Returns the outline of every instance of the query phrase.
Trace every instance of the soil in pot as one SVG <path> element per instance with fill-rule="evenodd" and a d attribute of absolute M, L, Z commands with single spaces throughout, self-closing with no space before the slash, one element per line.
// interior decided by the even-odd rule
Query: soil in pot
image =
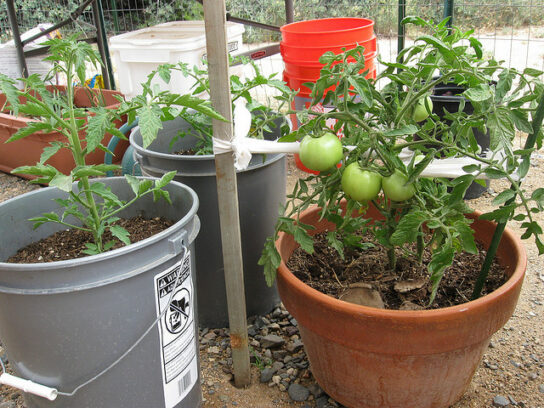
<path fill-rule="evenodd" d="M 20 249 L 16 254 L 9 258 L 6 262 L 11 263 L 33 263 L 50 262 L 80 258 L 88 255 L 82 252 L 86 248 L 85 244 L 92 241 L 92 233 L 76 229 L 69 229 L 57 232 L 47 237 Z M 118 220 L 115 224 L 120 225 L 128 231 L 131 243 L 135 243 L 152 236 L 170 227 L 174 222 L 161 217 L 157 217 L 152 219 L 146 219 L 141 216 Z M 125 246 L 122 242 L 114 238 L 115 244 L 111 250 Z M 110 241 L 113 237 L 108 230 L 103 237 L 104 242 Z"/>
<path fill-rule="evenodd" d="M 345 251 L 345 259 L 341 258 L 335 249 L 330 246 L 326 238 L 326 233 L 319 233 L 314 238 L 315 253 L 311 255 L 300 248 L 296 249 L 286 264 L 296 277 L 312 288 L 335 298 L 353 303 L 388 309 L 406 310 L 434 309 L 452 306 L 468 302 L 486 253 L 480 246 L 478 254 L 461 253 L 456 256 L 452 265 L 446 270 L 435 299 L 432 304 L 428 305 L 431 288 L 426 266 L 430 261 L 430 251 L 425 251 L 422 264 L 414 257 L 404 257 L 399 251 L 396 270 L 389 269 L 386 248 L 375 242 L 373 247 L 364 250 L 353 248 Z M 490 293 L 503 284 L 507 279 L 504 268 L 495 260 L 490 271 L 489 276 L 483 291 L 483 295 Z M 366 235 L 365 240 L 370 241 L 373 237 Z"/>

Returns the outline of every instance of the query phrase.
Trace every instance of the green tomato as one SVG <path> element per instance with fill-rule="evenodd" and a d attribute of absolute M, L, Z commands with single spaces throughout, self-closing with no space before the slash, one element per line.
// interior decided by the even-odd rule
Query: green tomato
<path fill-rule="evenodd" d="M 426 120 L 433 108 L 433 104 L 431 99 L 428 95 L 427 97 L 420 99 L 416 105 L 413 112 L 413 120 L 416 122 L 420 122 Z"/>
<path fill-rule="evenodd" d="M 382 183 L 382 188 L 386 197 L 393 201 L 399 202 L 407 200 L 413 197 L 415 193 L 415 187 L 412 183 L 406 184 L 408 177 L 401 172 L 397 169 L 395 169 L 394 173 L 390 176 L 383 178 Z"/>
<path fill-rule="evenodd" d="M 362 169 L 357 162 L 355 162 L 348 165 L 343 172 L 341 180 L 342 189 L 351 199 L 361 202 L 365 202 L 376 199 L 380 191 L 382 182 L 382 176 L 375 172 Z"/>
<path fill-rule="evenodd" d="M 330 132 L 325 132 L 321 137 L 313 137 L 308 135 L 303 138 L 300 144 L 299 156 L 301 161 L 308 169 L 316 171 L 325 171 L 330 169 L 343 159 L 343 152 L 342 143 L 336 135 Z"/>

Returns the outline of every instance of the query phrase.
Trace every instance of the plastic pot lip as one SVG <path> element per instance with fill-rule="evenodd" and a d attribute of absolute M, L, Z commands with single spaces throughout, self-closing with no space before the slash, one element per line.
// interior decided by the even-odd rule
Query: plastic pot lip
<path fill-rule="evenodd" d="M 311 300 L 323 304 L 325 308 L 332 309 L 344 314 L 357 315 L 363 315 L 373 318 L 387 320 L 394 319 L 401 322 L 417 322 L 433 321 L 446 315 L 466 314 L 481 309 L 485 309 L 489 304 L 499 302 L 501 297 L 515 288 L 523 280 L 527 262 L 527 256 L 520 238 L 508 227 L 504 229 L 503 238 L 507 237 L 514 243 L 517 253 L 518 263 L 508 280 L 502 285 L 491 293 L 474 300 L 458 305 L 437 309 L 413 311 L 401 310 L 380 309 L 353 304 L 336 299 L 308 286 L 295 276 L 286 265 L 282 258 L 277 274 L 290 286 L 294 287 L 298 292 L 302 292 Z M 275 248 L 281 248 L 281 242 L 290 236 L 284 232 L 280 232 Z M 305 210 L 299 218 L 303 219 L 304 215 L 313 211 L 317 211 L 316 207 Z M 472 215 L 476 220 L 482 212 L 476 210 Z"/>
<path fill-rule="evenodd" d="M 309 78 L 302 78 L 294 76 L 288 74 L 284 71 L 283 73 L 284 77 L 284 81 L 288 83 L 288 86 L 290 86 L 289 81 L 290 78 L 294 81 L 299 82 L 301 87 L 303 83 L 308 82 L 315 83 L 315 81 L 320 78 L 316 78 L 313 79 Z M 302 91 L 298 91 L 300 92 L 294 98 L 299 97 L 311 99 L 311 92 Z M 367 71 L 367 75 L 372 75 L 376 73 L 376 67 L 373 67 L 373 69 L 369 71 Z"/>
<path fill-rule="evenodd" d="M 170 153 L 164 153 L 155 151 L 148 148 L 145 148 L 134 140 L 135 136 L 134 137 L 135 130 L 139 127 L 135 127 L 131 132 L 129 139 L 130 145 L 139 153 L 148 156 L 156 158 L 172 160 L 177 161 L 204 161 L 213 160 L 215 156 L 213 154 L 201 155 L 178 155 Z"/>
<path fill-rule="evenodd" d="M 139 126 L 133 128 L 129 137 L 129 142 L 136 152 L 142 155 L 148 156 L 157 159 L 169 160 L 179 162 L 202 162 L 215 160 L 215 154 L 199 155 L 178 155 L 170 153 L 164 153 L 155 151 L 148 148 L 144 148 L 143 145 L 138 144 L 135 140 L 135 134 Z M 248 166 L 248 168 L 244 170 L 237 170 L 237 173 L 257 169 L 264 166 L 281 159 L 286 155 L 283 153 L 276 153 L 272 154 L 267 154 L 266 159 L 261 163 Z M 284 119 L 292 130 L 292 124 L 290 118 L 286 116 Z M 254 157 L 259 156 L 264 156 L 264 154 L 253 154 Z"/>
<path fill-rule="evenodd" d="M 339 26 L 345 25 L 345 23 L 361 23 L 355 26 L 344 29 L 324 30 L 319 30 L 308 32 L 309 35 L 333 33 L 344 33 L 374 26 L 374 21 L 366 18 L 348 17 L 334 17 L 336 18 L 331 18 L 307 20 L 291 23 L 280 27 L 280 31 L 283 32 L 295 34 L 299 34 L 302 32 L 293 28 L 303 26 L 312 25 L 318 22 L 323 23 L 331 22 L 335 21 L 339 23 Z"/>
<path fill-rule="evenodd" d="M 435 102 L 458 103 L 464 98 L 465 102 L 470 102 L 468 99 L 463 96 L 459 95 L 430 95 L 430 97 L 431 101 Z"/>
<path fill-rule="evenodd" d="M 288 59 L 290 58 L 283 57 L 283 61 L 286 63 L 294 65 L 301 67 L 314 68 L 319 69 L 323 68 L 325 64 L 322 64 L 318 62 L 313 61 L 301 60 L 300 61 L 294 60 Z M 365 58 L 365 61 L 369 61 L 374 59 L 377 56 L 378 52 L 376 51 L 371 51 L 373 52 L 363 54 Z"/>
<path fill-rule="evenodd" d="M 198 197 L 195 191 L 189 187 L 172 179 L 169 184 L 175 185 L 177 188 L 181 188 L 189 192 L 193 200 L 192 206 L 187 213 L 182 218 L 166 229 L 146 239 L 104 253 L 66 260 L 50 262 L 34 263 L 20 264 L 22 263 L 9 263 L 0 261 L 0 270 L 7 269 L 25 271 L 29 270 L 36 271 L 43 271 L 63 268 L 63 266 L 72 267 L 74 262 L 81 264 L 89 264 L 101 261 L 105 259 L 122 256 L 162 240 L 171 235 L 179 228 L 181 224 L 187 224 L 195 215 L 199 206 L 199 202 Z M 51 189 L 56 189 L 56 187 L 47 187 L 29 192 L 19 196 L 14 197 L 1 203 L 0 206 L 10 203 L 22 198 L 27 198 L 31 196 L 38 195 Z M 125 180 L 125 177 L 111 177 L 107 180 Z M 138 177 L 138 178 L 155 180 L 158 178 L 148 177 Z"/>
<path fill-rule="evenodd" d="M 285 47 L 290 48 L 294 50 L 300 49 L 313 51 L 314 50 L 319 50 L 321 49 L 325 51 L 331 48 L 343 48 L 350 49 L 354 48 L 358 45 L 362 45 L 377 41 L 377 37 L 374 33 L 371 38 L 359 42 L 355 42 L 347 44 L 343 44 L 332 46 L 333 45 L 315 46 L 302 46 L 283 41 L 280 41 L 280 47 Z M 366 52 L 366 46 L 365 49 Z"/>

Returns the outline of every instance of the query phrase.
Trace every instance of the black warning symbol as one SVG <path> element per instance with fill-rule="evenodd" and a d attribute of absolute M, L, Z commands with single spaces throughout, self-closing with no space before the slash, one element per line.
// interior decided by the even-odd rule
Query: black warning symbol
<path fill-rule="evenodd" d="M 165 315 L 165 325 L 168 331 L 173 334 L 180 333 L 186 326 L 190 317 L 191 298 L 190 293 L 186 288 L 181 288 L 175 293 L 168 309 Z"/>

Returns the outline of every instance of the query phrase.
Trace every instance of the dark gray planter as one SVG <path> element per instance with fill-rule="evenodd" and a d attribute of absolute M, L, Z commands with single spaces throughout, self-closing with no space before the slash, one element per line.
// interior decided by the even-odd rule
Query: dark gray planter
<path fill-rule="evenodd" d="M 473 114 L 474 109 L 470 101 L 461 95 L 466 89 L 456 84 L 441 83 L 433 88 L 433 93 L 430 97 L 433 103 L 433 113 L 439 116 L 443 121 L 449 125 L 450 121 L 444 119 L 445 112 L 454 113 L 458 111 L 462 99 L 465 101 L 464 112 L 469 115 Z M 464 199 L 472 199 L 480 197 L 483 193 L 487 191 L 489 187 L 489 180 L 485 180 L 486 185 L 485 187 L 475 181 L 467 188 Z M 489 130 L 485 133 L 481 132 L 478 128 L 474 127 L 472 130 L 475 138 L 481 149 L 482 153 L 489 149 L 490 143 L 490 137 Z"/>
<path fill-rule="evenodd" d="M 143 147 L 141 134 L 138 127 L 134 129 L 130 138 L 131 145 L 135 150 L 136 159 L 144 175 L 159 177 L 168 171 L 175 170 L 177 174 L 175 180 L 187 185 L 196 191 L 200 201 L 199 216 L 201 220 L 201 231 L 196 241 L 197 297 L 199 316 L 199 324 L 203 327 L 228 327 L 228 316 L 223 266 L 214 155 L 192 156 L 170 154 L 170 152 L 191 148 L 196 144 L 196 137 L 188 135 L 178 140 L 170 147 L 171 140 L 179 131 L 189 129 L 189 124 L 180 118 L 163 123 L 164 128 L 160 131 L 158 137 L 146 150 Z M 257 264 L 266 238 L 273 234 L 275 224 L 278 214 L 279 205 L 285 202 L 286 174 L 286 161 L 284 153 L 283 154 L 254 155 L 248 168 L 237 173 L 238 192 L 241 230 L 246 302 L 248 316 L 269 312 L 279 301 L 277 289 L 268 287 L 265 282 L 262 267 Z M 275 127 L 276 133 L 267 135 L 271 139 L 276 139 L 279 134 L 279 128 Z"/>
<path fill-rule="evenodd" d="M 19 249 L 63 228 L 56 224 L 45 224 L 34 231 L 28 219 L 44 212 L 57 211 L 58 206 L 52 199 L 63 196 L 59 189 L 52 188 L 39 189 L 0 204 L 0 337 L 12 366 L 20 376 L 66 393 L 98 374 L 124 354 L 151 326 L 159 314 L 159 303 L 165 308 L 169 298 L 160 297 L 158 285 L 162 275 L 178 264 L 188 247 L 194 271 L 194 240 L 200 227 L 197 215 L 198 199 L 194 191 L 174 181 L 167 186 L 173 205 L 163 200 L 155 203 L 151 196 L 144 197 L 119 216 L 130 217 L 141 214 L 148 217 L 163 216 L 176 222 L 170 228 L 143 241 L 105 253 L 78 259 L 48 263 L 14 264 L 4 262 Z M 60 395 L 53 401 L 25 393 L 27 407 L 99 408 L 128 407 L 143 408 L 156 407 L 200 407 L 201 399 L 198 360 L 198 336 L 195 306 L 189 302 L 188 317 L 184 321 L 183 334 L 176 328 L 171 335 L 165 334 L 166 317 L 171 317 L 172 313 L 166 313 L 159 326 L 152 327 L 139 344 L 109 371 L 81 389 L 72 398 Z M 187 364 L 187 375 L 182 368 L 179 376 L 171 381 L 177 391 L 179 381 L 185 386 L 180 402 L 167 402 L 163 374 L 173 366 L 163 362 L 165 348 L 173 340 L 185 340 L 185 350 L 178 354 L 180 364 Z M 123 201 L 133 197 L 132 190 L 123 178 L 102 179 Z M 190 293 L 195 284 L 193 272 L 177 288 L 174 297 L 184 288 Z M 185 375 L 191 376 L 191 380 L 183 383 Z"/>

